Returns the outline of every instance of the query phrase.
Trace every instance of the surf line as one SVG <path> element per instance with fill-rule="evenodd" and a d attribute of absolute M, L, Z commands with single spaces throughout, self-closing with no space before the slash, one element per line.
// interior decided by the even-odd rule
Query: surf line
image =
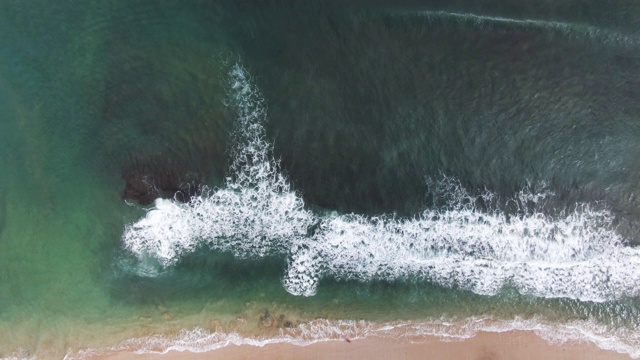
<path fill-rule="evenodd" d="M 523 319 L 518 317 L 508 320 L 489 318 L 470 317 L 465 319 L 445 318 L 428 319 L 417 321 L 401 321 L 385 323 L 378 323 L 361 320 L 334 320 L 318 319 L 289 328 L 280 328 L 278 333 L 269 337 L 257 336 L 249 337 L 236 332 L 210 331 L 200 328 L 189 330 L 184 329 L 173 335 L 157 335 L 128 339 L 113 347 L 104 349 L 86 349 L 66 354 L 65 359 L 84 359 L 98 355 L 107 355 L 114 352 L 135 352 L 141 354 L 165 354 L 171 351 L 188 351 L 198 353 L 212 351 L 232 345 L 240 346 L 244 345 L 263 346 L 276 343 L 304 346 L 326 341 L 350 341 L 374 337 L 410 341 L 416 338 L 434 337 L 446 341 L 461 341 L 472 338 L 480 332 L 501 333 L 511 331 L 531 331 L 549 343 L 559 345 L 569 342 L 579 342 L 592 343 L 602 349 L 627 354 L 634 358 L 640 358 L 640 350 L 637 332 L 612 331 L 608 328 L 588 321 L 576 321 L 564 324 L 554 324 L 542 318 Z"/>
<path fill-rule="evenodd" d="M 236 112 L 229 178 L 222 188 L 207 189 L 186 203 L 159 198 L 142 219 L 126 226 L 123 236 L 123 247 L 136 256 L 140 275 L 156 276 L 177 263 L 182 256 L 203 247 L 215 251 L 232 253 L 235 257 L 247 259 L 275 255 L 287 257 L 287 264 L 282 282 L 285 289 L 293 295 L 314 296 L 321 278 L 366 282 L 377 279 L 393 281 L 400 280 L 433 282 L 446 287 L 456 287 L 485 295 L 496 295 L 506 285 L 514 286 L 520 293 L 544 297 L 562 297 L 592 301 L 602 301 L 640 295 L 640 249 L 630 248 L 612 226 L 613 217 L 608 211 L 584 204 L 559 216 L 552 217 L 534 209 L 508 219 L 498 208 L 480 210 L 475 207 L 476 202 L 490 203 L 493 193 L 472 195 L 455 179 L 444 177 L 436 187 L 447 206 L 428 208 L 414 218 L 400 219 L 386 215 L 371 217 L 355 214 L 317 214 L 305 208 L 302 198 L 293 190 L 273 156 L 272 145 L 267 139 L 264 124 L 267 118 L 266 108 L 260 92 L 252 82 L 249 73 L 240 65 L 234 65 L 229 72 L 228 90 L 229 102 Z M 531 203 L 542 203 L 549 194 L 523 190 L 509 200 L 525 208 Z"/>

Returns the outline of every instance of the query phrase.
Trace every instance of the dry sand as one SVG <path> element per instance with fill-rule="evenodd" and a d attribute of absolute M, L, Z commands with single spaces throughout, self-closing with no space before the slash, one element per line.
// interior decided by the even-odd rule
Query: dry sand
<path fill-rule="evenodd" d="M 231 345 L 210 352 L 200 353 L 171 351 L 165 354 L 145 354 L 139 355 L 126 352 L 120 352 L 100 356 L 99 359 L 123 360 L 128 359 L 155 359 L 159 360 L 176 359 L 182 360 L 199 359 L 247 360 L 260 359 L 268 360 L 329 359 L 333 360 L 350 359 L 376 360 L 389 359 L 469 359 L 473 360 L 528 359 L 534 360 L 545 359 L 582 359 L 586 360 L 607 359 L 632 359 L 629 355 L 603 350 L 591 343 L 581 342 L 572 342 L 559 345 L 550 344 L 531 331 L 510 331 L 501 333 L 489 332 L 480 332 L 475 337 L 462 341 L 444 341 L 436 337 L 424 337 L 420 343 L 411 343 L 405 340 L 372 337 L 358 340 L 338 340 L 322 342 L 306 346 L 300 346 L 289 344 L 271 344 L 260 347 L 248 345 Z"/>

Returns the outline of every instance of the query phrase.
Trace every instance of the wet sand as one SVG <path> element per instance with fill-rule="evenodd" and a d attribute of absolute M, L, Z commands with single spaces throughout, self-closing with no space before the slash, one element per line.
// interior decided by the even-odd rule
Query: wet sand
<path fill-rule="evenodd" d="M 428 336 L 418 339 L 420 342 L 388 338 L 371 337 L 355 340 L 345 339 L 321 342 L 305 346 L 300 346 L 286 343 L 270 344 L 260 347 L 249 345 L 231 345 L 215 350 L 201 353 L 173 351 L 163 354 L 135 354 L 128 352 L 119 352 L 101 355 L 95 359 L 123 360 L 128 359 L 176 359 L 180 360 L 203 359 L 246 360 L 252 359 L 277 360 L 312 359 L 374 359 L 462 359 L 485 360 L 516 359 L 577 359 L 591 360 L 602 359 L 632 359 L 629 355 L 601 349 L 592 343 L 584 342 L 569 342 L 559 345 L 549 343 L 531 331 L 507 331 L 505 332 L 480 332 L 475 336 L 467 340 L 444 341 L 440 338 Z"/>

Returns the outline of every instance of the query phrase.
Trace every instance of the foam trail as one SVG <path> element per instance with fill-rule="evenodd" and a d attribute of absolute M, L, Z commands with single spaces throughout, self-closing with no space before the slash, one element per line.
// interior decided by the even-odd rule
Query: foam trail
<path fill-rule="evenodd" d="M 479 201 L 488 204 L 496 203 L 496 198 L 490 191 L 473 197 L 454 179 L 444 178 L 431 188 L 444 205 L 426 210 L 416 218 L 400 219 L 386 216 L 368 217 L 357 215 L 319 215 L 305 209 L 302 199 L 293 191 L 273 158 L 271 145 L 266 139 L 264 127 L 266 112 L 260 94 L 243 68 L 236 64 L 229 73 L 229 97 L 238 117 L 234 131 L 235 146 L 232 152 L 232 175 L 223 188 L 209 190 L 185 204 L 176 201 L 158 199 L 143 219 L 126 227 L 123 237 L 124 246 L 142 261 L 145 274 L 151 275 L 148 259 L 153 259 L 162 267 L 172 266 L 185 254 L 203 246 L 219 251 L 229 252 L 242 259 L 276 255 L 287 256 L 288 264 L 283 282 L 287 291 L 295 295 L 314 296 L 319 281 L 325 277 L 363 281 L 378 279 L 394 280 L 405 279 L 434 282 L 444 286 L 455 286 L 481 294 L 497 294 L 505 284 L 514 287 L 521 293 L 544 297 L 564 297 L 582 300 L 601 301 L 640 295 L 640 250 L 627 246 L 611 225 L 612 215 L 607 211 L 584 204 L 553 218 L 539 210 L 550 193 L 522 191 L 510 200 L 522 210 L 510 218 L 496 206 L 488 206 L 482 211 L 474 205 Z"/>
<path fill-rule="evenodd" d="M 403 16 L 420 16 L 430 21 L 439 20 L 448 20 L 456 22 L 460 24 L 467 24 L 481 27 L 489 27 L 503 25 L 525 29 L 542 29 L 565 36 L 578 39 L 594 39 L 601 42 L 634 46 L 640 45 L 640 39 L 638 36 L 625 34 L 604 28 L 588 25 L 557 21 L 552 21 L 532 19 L 521 19 L 464 13 L 441 11 L 430 11 L 426 10 L 418 11 L 393 11 L 392 9 L 391 14 Z"/>
<path fill-rule="evenodd" d="M 129 339 L 110 349 L 87 349 L 65 355 L 66 360 L 90 358 L 121 351 L 134 352 L 140 354 L 150 353 L 165 354 L 170 351 L 188 351 L 197 353 L 211 351 L 231 345 L 245 345 L 262 346 L 278 343 L 286 343 L 303 346 L 325 341 L 342 341 L 346 338 L 353 340 L 374 337 L 392 338 L 413 343 L 424 342 L 426 337 L 435 337 L 445 341 L 460 341 L 474 337 L 480 331 L 494 332 L 519 331 L 532 331 L 551 344 L 562 344 L 568 342 L 590 342 L 603 349 L 625 353 L 635 358 L 640 358 L 639 339 L 638 332 L 626 331 L 617 331 L 613 337 L 610 329 L 587 321 L 581 321 L 562 324 L 552 324 L 540 318 L 503 320 L 488 318 L 471 318 L 462 320 L 441 318 L 425 321 L 411 321 L 383 323 L 349 320 L 331 320 L 319 319 L 290 328 L 280 329 L 279 334 L 271 337 L 254 337 L 244 336 L 236 332 L 210 331 L 199 328 L 181 331 L 175 336 L 158 335 L 140 338 Z"/>

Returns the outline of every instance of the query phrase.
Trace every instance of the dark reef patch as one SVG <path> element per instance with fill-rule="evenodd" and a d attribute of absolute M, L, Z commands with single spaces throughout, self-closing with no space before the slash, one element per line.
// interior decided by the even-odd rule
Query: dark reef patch
<path fill-rule="evenodd" d="M 123 199 L 134 201 L 142 205 L 148 205 L 158 198 L 173 198 L 181 202 L 187 202 L 194 196 L 199 195 L 202 189 L 204 178 L 201 174 L 189 171 L 175 161 L 170 161 L 158 159 L 147 159 L 137 161 L 123 170 L 122 177 L 126 182 L 125 188 L 122 195 Z"/>

